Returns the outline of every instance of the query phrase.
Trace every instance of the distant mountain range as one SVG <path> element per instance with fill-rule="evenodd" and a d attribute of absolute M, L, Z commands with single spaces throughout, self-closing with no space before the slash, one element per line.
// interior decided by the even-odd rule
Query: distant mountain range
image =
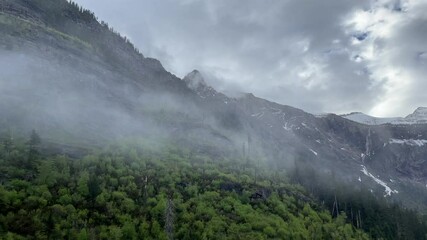
<path fill-rule="evenodd" d="M 427 122 L 427 107 L 419 107 L 411 114 L 405 117 L 385 118 L 381 118 L 370 116 L 366 114 L 359 112 L 355 112 L 348 114 L 340 115 L 343 117 L 350 120 L 360 123 L 370 125 L 375 125 L 388 124 L 386 123 L 393 124 L 426 124 Z"/>

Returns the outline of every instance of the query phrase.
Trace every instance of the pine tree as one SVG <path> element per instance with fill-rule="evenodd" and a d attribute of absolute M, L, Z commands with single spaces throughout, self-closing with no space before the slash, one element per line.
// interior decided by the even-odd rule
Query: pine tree
<path fill-rule="evenodd" d="M 36 173 L 37 169 L 38 161 L 40 157 L 40 153 L 39 148 L 40 150 L 41 139 L 37 132 L 34 130 L 32 130 L 29 141 L 27 142 L 28 148 L 28 157 L 26 162 L 25 162 L 23 167 L 26 169 L 31 170 L 30 174 L 26 177 L 28 178 L 32 178 L 32 174 L 33 175 Z"/>

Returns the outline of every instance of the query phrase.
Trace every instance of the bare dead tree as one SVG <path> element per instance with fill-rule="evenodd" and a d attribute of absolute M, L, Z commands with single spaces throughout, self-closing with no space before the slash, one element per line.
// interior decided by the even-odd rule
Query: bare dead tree
<path fill-rule="evenodd" d="M 169 240 L 173 240 L 174 230 L 174 212 L 175 208 L 172 200 L 170 196 L 167 201 L 167 205 L 165 215 L 165 231 L 167 236 Z"/>

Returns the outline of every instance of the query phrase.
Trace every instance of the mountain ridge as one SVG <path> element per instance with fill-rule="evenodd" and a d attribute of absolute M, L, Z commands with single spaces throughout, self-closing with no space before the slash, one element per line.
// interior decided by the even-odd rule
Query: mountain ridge
<path fill-rule="evenodd" d="M 339 115 L 345 118 L 359 123 L 370 125 L 393 124 L 423 124 L 427 123 L 427 107 L 418 107 L 414 112 L 410 114 L 405 117 L 395 117 L 387 118 L 375 117 L 365 114 L 361 112 L 354 112 L 347 114 Z"/>

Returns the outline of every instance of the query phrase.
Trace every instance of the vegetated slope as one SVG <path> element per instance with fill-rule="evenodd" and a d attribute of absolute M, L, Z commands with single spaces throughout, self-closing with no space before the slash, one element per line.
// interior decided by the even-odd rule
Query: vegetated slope
<path fill-rule="evenodd" d="M 364 172 L 364 168 L 398 192 L 404 191 L 407 185 L 427 184 L 427 179 L 421 167 L 427 147 L 396 143 L 408 140 L 422 140 L 426 125 L 383 127 L 361 125 L 334 115 L 318 118 L 301 110 L 267 101 L 248 94 L 238 98 L 229 98 L 202 82 L 194 84 L 195 79 L 203 80 L 203 76 L 196 71 L 182 80 L 167 72 L 157 60 L 147 58 L 138 52 L 128 40 L 111 31 L 105 23 L 99 23 L 90 12 L 66 1 L 18 1 L 1 1 L 2 19 L 1 42 L 5 50 L 2 55 L 2 82 L 0 107 L 2 111 L 0 122 L 12 129 L 7 131 L 26 133 L 34 128 L 53 142 L 96 144 L 131 135 L 165 135 L 180 139 L 191 144 L 215 146 L 218 152 L 236 153 L 262 157 L 273 166 L 285 171 L 299 159 L 310 159 L 321 171 L 334 171 L 348 182 L 358 182 L 359 177 L 381 197 L 387 188 Z M 406 206 L 425 208 L 422 199 Z M 415 198 L 394 194 L 398 201 Z"/>
<path fill-rule="evenodd" d="M 288 176 L 260 165 L 248 164 L 245 159 L 214 159 L 194 149 L 185 149 L 167 141 L 155 141 L 134 139 L 111 145 L 103 150 L 94 152 L 78 159 L 71 159 L 65 156 L 48 155 L 40 149 L 42 139 L 34 132 L 27 144 L 17 141 L 4 140 L 0 148 L 0 171 L 2 175 L 0 190 L 0 237 L 15 239 L 171 239 L 369 239 L 369 235 L 363 233 L 361 229 L 368 231 L 373 238 L 400 239 L 421 239 L 425 238 L 426 228 L 413 213 L 379 204 L 370 195 L 365 195 L 367 202 L 361 201 L 363 194 L 354 199 L 341 199 L 357 214 L 357 228 L 348 223 L 347 215 L 333 211 L 334 219 L 328 208 L 298 185 L 290 185 L 288 177 L 295 179 L 310 179 L 303 176 L 308 172 L 298 171 Z"/>

